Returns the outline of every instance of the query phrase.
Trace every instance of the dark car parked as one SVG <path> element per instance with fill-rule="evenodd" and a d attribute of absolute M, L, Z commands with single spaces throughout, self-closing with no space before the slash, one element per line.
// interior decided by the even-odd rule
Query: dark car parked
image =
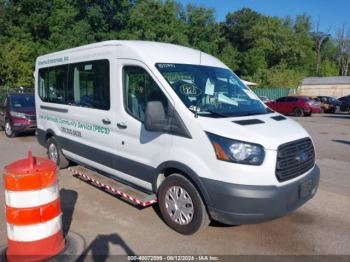
<path fill-rule="evenodd" d="M 345 111 L 350 113 L 350 95 L 346 96 L 345 96 L 338 99 L 340 101 L 341 101 L 340 109 L 341 111 Z"/>
<path fill-rule="evenodd" d="M 286 97 L 281 97 L 274 101 L 268 102 L 265 104 L 268 106 L 272 109 L 278 112 L 286 115 L 303 116 L 311 116 L 312 113 L 319 113 L 320 111 L 320 107 L 318 103 L 313 103 L 315 102 L 311 99 L 307 97 L 301 96 L 288 96 Z"/>
<path fill-rule="evenodd" d="M 322 111 L 328 113 L 335 113 L 340 107 L 342 103 L 337 99 L 333 97 L 329 96 L 318 96 L 318 99 L 319 97 L 321 104 L 322 102 L 321 107 Z"/>
<path fill-rule="evenodd" d="M 20 133 L 27 132 L 34 132 L 36 128 L 36 120 L 35 103 L 35 99 L 33 94 L 7 94 L 1 99 L 0 104 L 0 127 L 4 129 L 7 137 L 13 137 Z"/>

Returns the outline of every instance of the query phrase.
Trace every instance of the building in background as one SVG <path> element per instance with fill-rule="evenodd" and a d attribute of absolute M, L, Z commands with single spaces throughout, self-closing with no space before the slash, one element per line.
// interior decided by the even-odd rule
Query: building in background
<path fill-rule="evenodd" d="M 350 95 L 350 76 L 339 76 L 335 77 L 309 77 L 304 79 L 301 83 L 299 87 L 298 93 L 301 95 L 314 96 L 329 96 L 340 97 Z"/>

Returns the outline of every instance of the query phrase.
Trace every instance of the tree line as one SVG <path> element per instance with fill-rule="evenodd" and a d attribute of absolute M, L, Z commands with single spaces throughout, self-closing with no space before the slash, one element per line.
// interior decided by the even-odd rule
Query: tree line
<path fill-rule="evenodd" d="M 215 10 L 191 4 L 184 6 L 173 0 L 160 1 L 152 0 L 0 0 L 0 89 L 34 85 L 33 73 L 36 56 L 56 51 L 99 41 L 115 39 L 147 40 L 173 43 L 195 48 L 213 55 L 219 58 L 242 78 L 257 83 L 261 86 L 278 87 L 296 87 L 305 76 L 333 76 L 349 74 L 350 51 L 350 38 L 345 26 L 339 29 L 337 35 L 333 37 L 327 32 L 320 32 L 310 16 L 303 14 L 294 17 L 279 18 L 264 15 L 248 8 L 244 8 L 234 12 L 228 12 L 223 22 L 217 22 L 215 15 Z"/>

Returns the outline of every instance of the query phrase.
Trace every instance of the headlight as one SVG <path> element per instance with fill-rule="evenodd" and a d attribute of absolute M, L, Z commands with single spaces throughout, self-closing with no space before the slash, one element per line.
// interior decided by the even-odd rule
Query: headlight
<path fill-rule="evenodd" d="M 211 133 L 207 133 L 208 136 L 214 148 L 216 155 L 219 160 L 228 161 L 241 164 L 256 165 L 261 165 L 264 159 L 265 154 L 264 149 L 261 145 L 240 141 L 227 138 L 216 135 Z"/>
<path fill-rule="evenodd" d="M 10 111 L 10 115 L 13 117 L 21 118 L 25 118 L 25 114 L 23 113 L 12 111 Z"/>

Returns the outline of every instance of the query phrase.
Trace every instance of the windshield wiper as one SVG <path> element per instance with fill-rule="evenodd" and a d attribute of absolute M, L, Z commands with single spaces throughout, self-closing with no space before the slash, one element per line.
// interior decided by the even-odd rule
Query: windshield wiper
<path fill-rule="evenodd" d="M 209 110 L 206 111 L 214 115 L 224 117 L 229 117 L 227 115 L 214 111 L 209 109 Z"/>
<path fill-rule="evenodd" d="M 208 109 L 206 110 L 201 112 L 201 111 L 196 112 L 199 113 L 203 113 L 207 112 L 211 114 L 212 115 L 214 115 L 220 117 L 227 117 L 229 116 L 224 114 Z"/>

